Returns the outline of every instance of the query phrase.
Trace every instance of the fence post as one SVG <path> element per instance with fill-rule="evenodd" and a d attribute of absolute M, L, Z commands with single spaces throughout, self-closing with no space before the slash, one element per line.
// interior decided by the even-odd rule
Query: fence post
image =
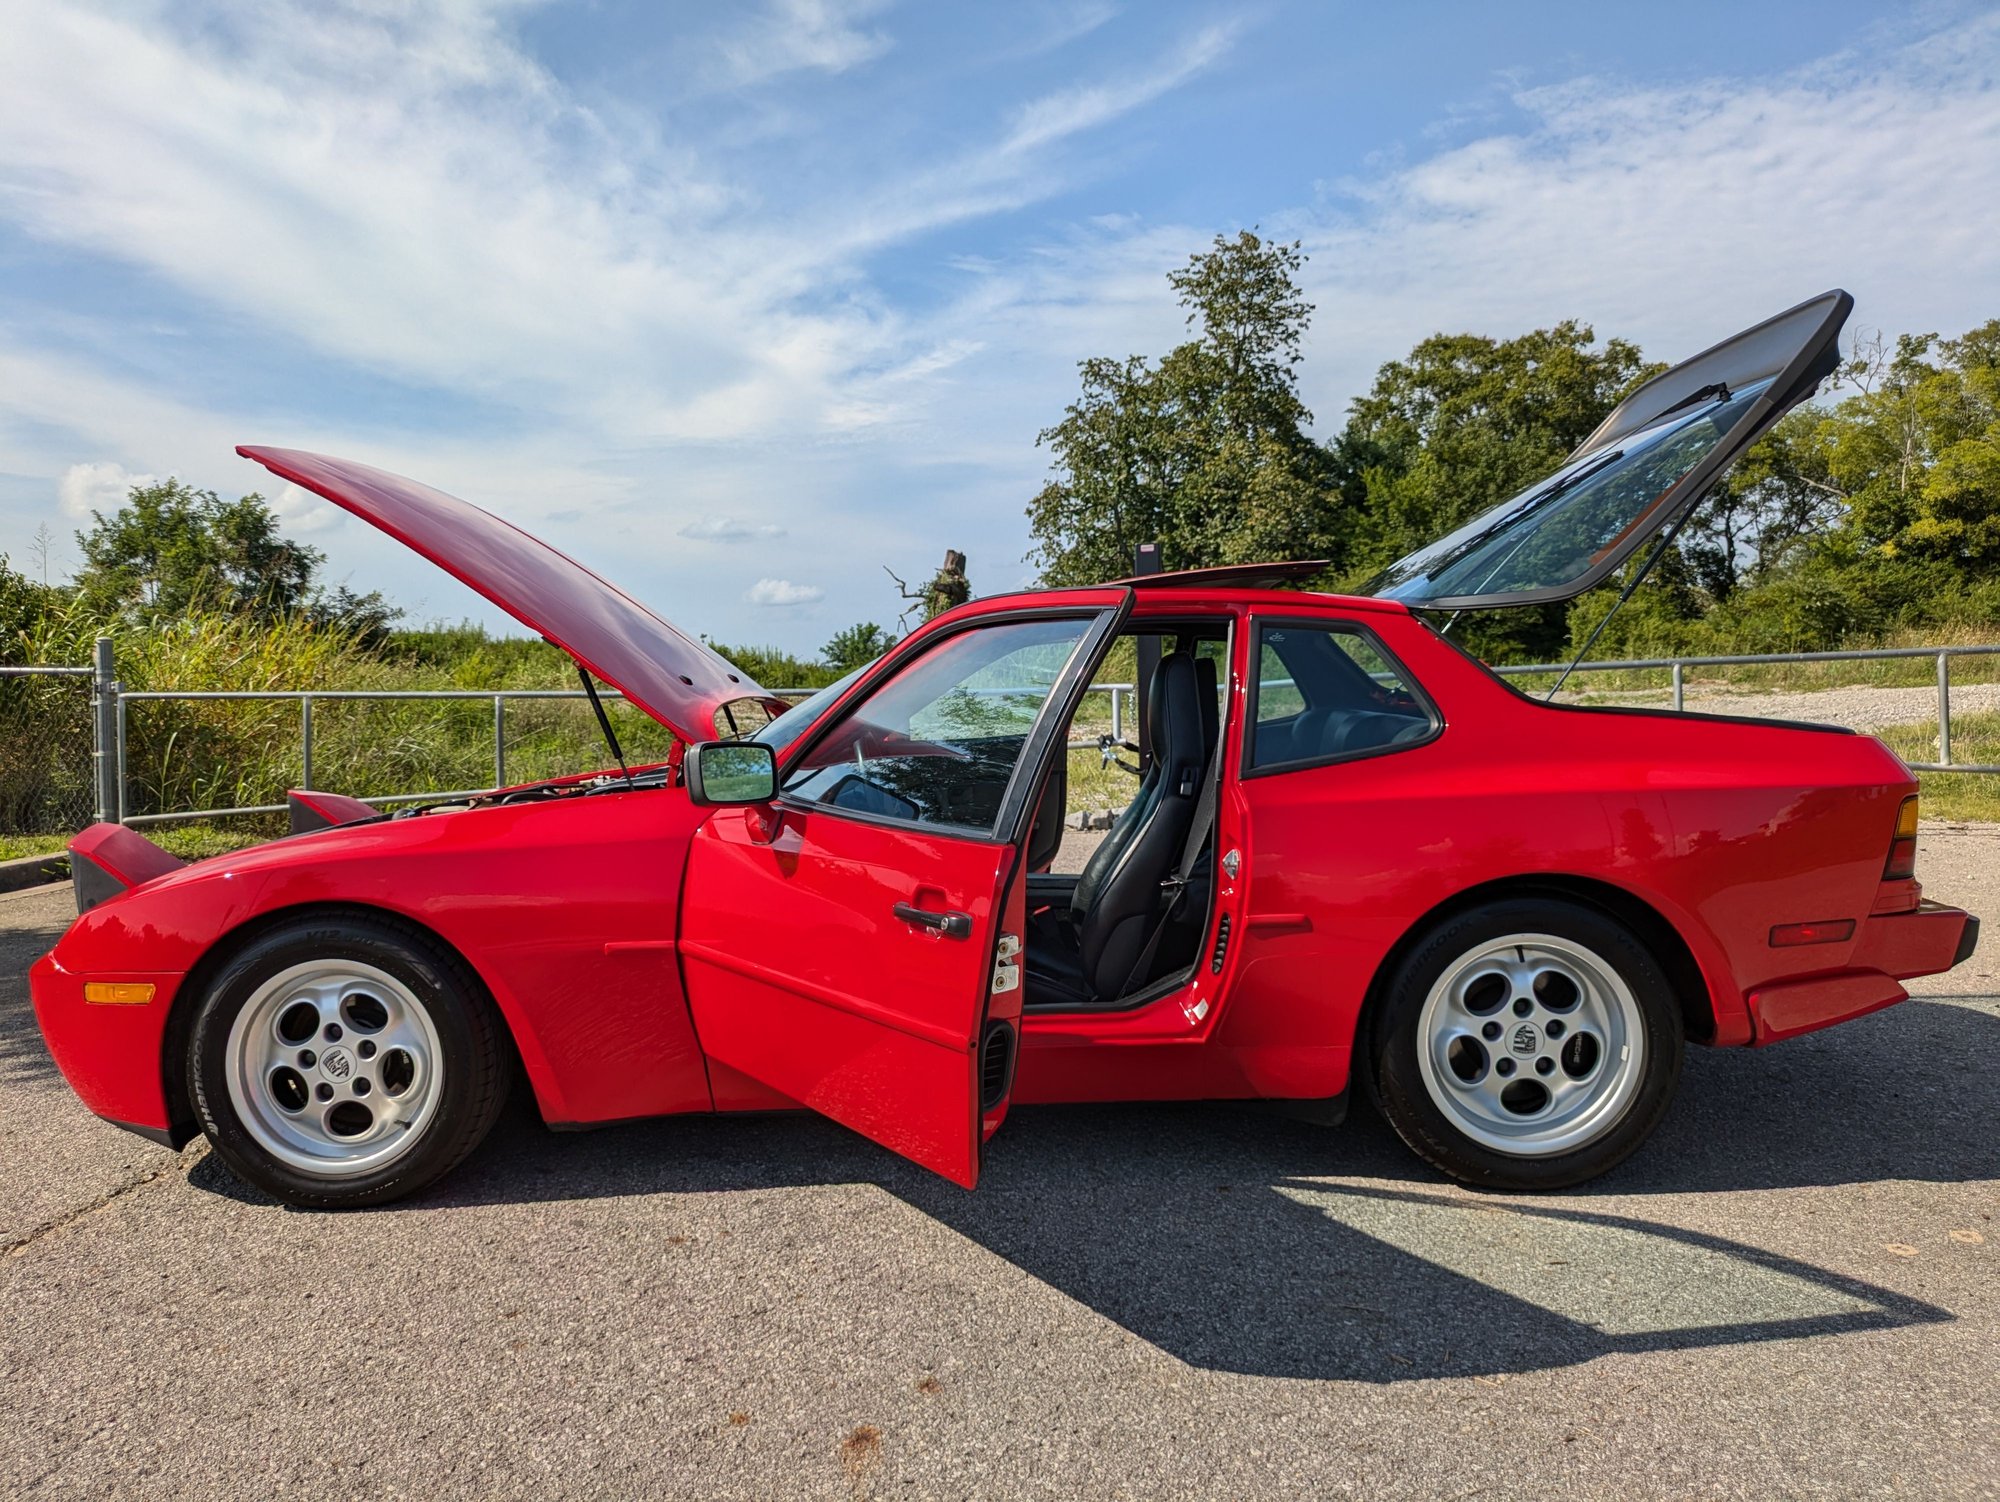
<path fill-rule="evenodd" d="M 313 786 L 313 737 L 312 694 L 301 695 L 301 711 L 302 789 L 311 790 Z"/>
<path fill-rule="evenodd" d="M 93 731 L 93 764 L 95 788 L 96 819 L 101 822 L 116 822 L 122 818 L 122 791 L 119 785 L 119 771 L 123 763 L 120 731 L 122 724 L 112 638 L 100 637 L 95 640 L 92 677 Z"/>
<path fill-rule="evenodd" d="M 1110 733 L 1114 742 L 1123 743 L 1123 727 L 1121 709 L 1122 694 L 1120 688 L 1114 685 L 1110 690 Z"/>
<path fill-rule="evenodd" d="M 1672 665 L 1672 706 L 1675 712 L 1684 712 L 1684 664 L 1676 659 Z"/>
<path fill-rule="evenodd" d="M 1952 761 L 1949 694 L 1949 654 L 1941 649 L 1937 656 L 1937 707 L 1939 726 L 1938 742 L 1940 763 L 1948 767 Z"/>
<path fill-rule="evenodd" d="M 505 766 L 504 717 L 504 701 L 500 693 L 494 693 L 493 702 L 494 788 L 506 787 Z"/>

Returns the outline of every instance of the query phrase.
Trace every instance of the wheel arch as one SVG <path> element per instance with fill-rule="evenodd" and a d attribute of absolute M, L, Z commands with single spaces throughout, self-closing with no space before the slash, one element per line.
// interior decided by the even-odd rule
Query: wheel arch
<path fill-rule="evenodd" d="M 1631 930 L 1659 962 L 1675 992 L 1689 1041 L 1708 1043 L 1716 1037 L 1718 1022 L 1714 996 L 1695 954 L 1675 924 L 1643 897 L 1603 879 L 1563 873 L 1536 873 L 1496 879 L 1464 889 L 1436 904 L 1412 923 L 1386 953 L 1370 981 L 1357 1022 L 1357 1047 L 1364 1047 L 1391 980 L 1406 955 L 1436 927 L 1469 909 L 1496 901 L 1524 897 L 1554 897 L 1596 909 Z"/>
<path fill-rule="evenodd" d="M 499 1021 L 511 1066 L 518 1076 L 524 1065 L 513 1022 L 498 1001 L 491 985 L 466 953 L 431 926 L 395 909 L 358 901 L 317 901 L 284 905 L 251 916 L 217 936 L 183 978 L 175 993 L 162 1038 L 160 1064 L 171 1141 L 177 1150 L 199 1134 L 184 1061 L 196 1011 L 216 976 L 237 954 L 269 932 L 303 920 L 343 917 L 377 922 L 416 933 L 444 949 L 459 962 Z"/>

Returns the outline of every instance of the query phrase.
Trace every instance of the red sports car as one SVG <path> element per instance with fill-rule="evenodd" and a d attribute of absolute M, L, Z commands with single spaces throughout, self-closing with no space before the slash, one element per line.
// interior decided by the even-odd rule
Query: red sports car
<path fill-rule="evenodd" d="M 1947 969 L 1972 952 L 1976 920 L 1923 898 L 1914 874 L 1916 783 L 1880 742 L 1838 728 L 1538 702 L 1455 648 L 1423 615 L 1570 598 L 1668 539 L 1734 456 L 1833 370 L 1849 298 L 1832 292 L 1737 336 L 1637 389 L 1555 476 L 1388 570 L 1365 598 L 1298 591 L 1315 564 L 1225 568 L 983 599 L 945 614 L 845 681 L 787 709 L 724 660 L 572 561 L 473 505 L 366 466 L 294 451 L 240 451 L 368 521 L 455 574 L 672 730 L 672 760 L 381 812 L 323 791 L 294 793 L 292 836 L 189 866 L 117 825 L 91 827 L 71 845 L 81 917 L 31 973 L 36 1013 L 55 1059 L 90 1110 L 176 1147 L 201 1131 L 241 1177 L 296 1205 L 384 1202 L 435 1180 L 481 1141 L 519 1068 L 549 1124 L 567 1128 L 677 1113 L 810 1107 L 969 1188 L 1011 1103 L 1261 1098 L 1334 1120 L 1356 1079 L 1419 1155 L 1472 1185 L 1548 1189 L 1595 1176 L 1634 1151 L 1668 1107 L 1686 1043 L 1759 1046 L 1903 1001 L 1902 980 Z M 1158 654 L 1149 682 L 1150 757 L 1130 804 L 1077 876 L 1050 874 L 1064 826 L 1068 729 L 1095 671 L 1123 636 Z"/>

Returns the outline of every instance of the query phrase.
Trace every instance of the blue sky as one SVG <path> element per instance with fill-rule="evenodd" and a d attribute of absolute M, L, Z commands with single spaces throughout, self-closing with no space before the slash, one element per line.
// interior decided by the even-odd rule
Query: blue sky
<path fill-rule="evenodd" d="M 1216 234 L 1250 224 L 1305 243 L 1316 314 L 1302 379 L 1326 432 L 1379 365 L 1439 328 L 1504 335 L 1573 315 L 1672 358 L 1831 284 L 1854 291 L 1860 326 L 1954 332 L 2000 312 L 2000 13 L 1966 4 L 1151 4 L 1058 0 L 979 6 L 779 0 L 730 6 L 458 0 L 97 5 L 11 0 L 0 17 L 0 550 L 32 571 L 35 528 L 56 531 L 52 573 L 74 563 L 73 529 L 136 478 L 174 474 L 230 494 L 262 486 L 294 532 L 330 554 L 330 577 L 390 593 L 420 617 L 503 619 L 447 577 L 317 499 L 279 488 L 231 451 L 241 441 L 321 449 L 409 473 L 516 519 L 694 631 L 811 651 L 846 623 L 896 613 L 883 565 L 913 578 L 958 546 L 982 592 L 1027 579 L 1024 507 L 1047 469 L 1033 439 L 1073 395 L 1079 358 L 1166 349 L 1181 329 L 1163 274 Z"/>

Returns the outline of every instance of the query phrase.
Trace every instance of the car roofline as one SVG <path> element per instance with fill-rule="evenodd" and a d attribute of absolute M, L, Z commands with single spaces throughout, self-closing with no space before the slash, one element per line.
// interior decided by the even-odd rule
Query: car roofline
<path fill-rule="evenodd" d="M 1283 609 L 1299 608 L 1316 611 L 1353 611 L 1379 615 L 1409 617 L 1416 613 L 1402 601 L 1321 591 L 1237 585 L 1198 590 L 1183 587 L 1171 589 L 1137 588 L 1136 613 L 1148 615 L 1181 613 L 1192 607 L 1218 605 L 1255 607 L 1267 611 L 1283 602 Z M 1064 595 L 1122 585 L 1130 587 L 1134 581 L 1115 581 L 1114 585 L 1054 586 L 978 596 L 948 613 L 955 618 L 962 612 L 983 612 L 1018 603 L 1024 607 L 1045 606 Z"/>

